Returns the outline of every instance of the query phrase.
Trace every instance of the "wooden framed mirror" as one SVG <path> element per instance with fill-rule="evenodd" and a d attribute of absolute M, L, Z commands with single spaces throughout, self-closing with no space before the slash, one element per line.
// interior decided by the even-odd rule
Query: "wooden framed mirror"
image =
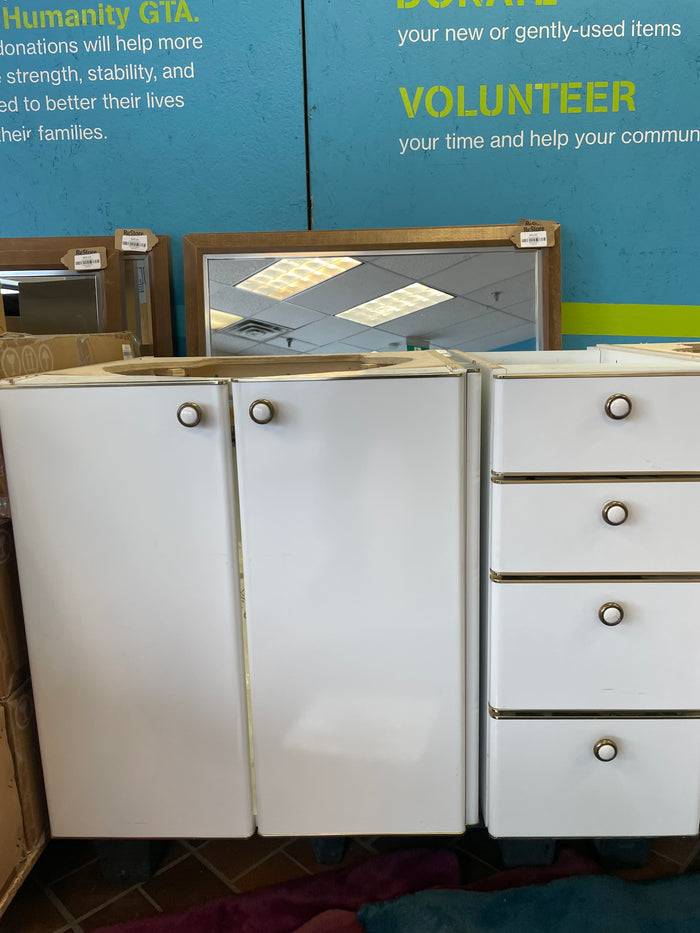
<path fill-rule="evenodd" d="M 547 223 L 547 245 L 520 248 L 523 223 L 511 225 L 393 229 L 191 234 L 183 238 L 185 281 L 187 356 L 266 355 L 349 353 L 430 348 L 482 350 L 505 349 L 555 349 L 561 347 L 561 270 L 559 225 Z M 293 277 L 301 264 L 301 279 Z"/>
<path fill-rule="evenodd" d="M 115 332 L 129 330 L 138 338 L 143 355 L 171 356 L 173 351 L 171 311 L 171 271 L 169 238 L 162 236 L 148 253 L 127 253 L 116 250 L 114 236 L 78 237 L 18 238 L 0 239 L 0 284 L 2 288 L 0 306 L 4 313 L 7 331 L 34 334 Z M 60 260 L 72 249 L 101 248 L 106 251 L 106 267 L 96 272 L 72 272 Z"/>

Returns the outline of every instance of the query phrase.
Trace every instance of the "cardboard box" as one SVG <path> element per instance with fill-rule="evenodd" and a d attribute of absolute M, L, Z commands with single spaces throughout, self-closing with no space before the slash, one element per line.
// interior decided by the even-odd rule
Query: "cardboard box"
<path fill-rule="evenodd" d="M 33 698 L 30 682 L 26 682 L 3 703 L 7 737 L 13 761 L 15 781 L 20 804 L 26 850 L 31 853 L 47 841 L 49 833 L 48 815 L 40 756 Z"/>
<path fill-rule="evenodd" d="M 11 523 L 8 519 L 0 519 L 0 700 L 6 699 L 29 678 L 28 659 L 16 558 Z"/>
<path fill-rule="evenodd" d="M 10 883 L 17 874 L 23 863 L 26 852 L 24 838 L 22 814 L 15 778 L 14 765 L 8 739 L 5 720 L 5 709 L 0 705 L 0 892 Z"/>
<path fill-rule="evenodd" d="M 61 369 L 125 359 L 130 359 L 139 355 L 138 342 L 132 333 L 126 332 L 111 333 L 58 335 L 32 335 L 0 334 L 0 379 L 4 379 Z M 0 441 L 0 518 L 10 518 L 11 512 L 7 487 L 4 458 Z"/>

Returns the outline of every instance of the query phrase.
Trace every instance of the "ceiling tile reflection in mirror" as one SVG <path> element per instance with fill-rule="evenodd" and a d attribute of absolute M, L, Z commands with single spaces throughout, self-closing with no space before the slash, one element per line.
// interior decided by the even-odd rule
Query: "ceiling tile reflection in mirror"
<path fill-rule="evenodd" d="M 234 255 L 205 256 L 205 280 L 208 352 L 214 355 L 278 355 L 302 353 L 349 353 L 426 348 L 484 350 L 537 347 L 537 324 L 542 306 L 539 291 L 539 252 L 508 249 L 455 249 L 402 252 L 374 252 L 348 256 L 300 256 L 302 279 L 290 267 L 297 257 Z M 416 292 L 416 304 L 384 304 Z M 270 281 L 258 290 L 251 290 L 261 278 Z M 367 308 L 379 311 L 367 317 Z"/>

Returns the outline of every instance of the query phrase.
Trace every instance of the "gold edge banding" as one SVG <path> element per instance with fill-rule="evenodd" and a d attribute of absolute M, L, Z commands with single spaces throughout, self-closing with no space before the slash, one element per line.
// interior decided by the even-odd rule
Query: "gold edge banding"
<path fill-rule="evenodd" d="M 590 473 L 586 474 L 564 473 L 540 473 L 536 474 L 516 473 L 500 473 L 492 471 L 491 476 L 491 482 L 495 484 L 571 484 L 594 483 L 643 483 L 666 482 L 700 482 L 700 472 L 638 473 Z"/>
<path fill-rule="evenodd" d="M 491 570 L 489 575 L 491 582 L 502 584 L 517 583 L 539 583 L 546 582 L 550 583 L 603 582 L 635 583 L 654 582 L 700 582 L 700 573 L 613 573 L 563 574 L 549 573 L 533 574 L 501 573 Z"/>
<path fill-rule="evenodd" d="M 494 708 L 489 704 L 489 717 L 496 720 L 566 720 L 617 719 L 622 720 L 700 719 L 700 710 L 550 710 L 499 710 Z"/>
<path fill-rule="evenodd" d="M 555 379 L 578 378 L 636 378 L 682 376 L 695 376 L 700 375 L 700 365 L 694 370 L 677 369 L 668 371 L 664 370 L 638 370 L 628 371 L 611 369 L 604 372 L 593 371 L 563 372 L 551 372 L 547 373 L 535 372 L 530 373 L 498 372 L 493 372 L 493 378 L 513 380 L 520 379 Z M 604 365 L 613 366 L 609 363 Z"/>

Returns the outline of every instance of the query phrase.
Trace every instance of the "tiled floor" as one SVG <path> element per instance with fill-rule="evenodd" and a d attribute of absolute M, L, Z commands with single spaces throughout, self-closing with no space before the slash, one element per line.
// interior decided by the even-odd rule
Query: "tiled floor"
<path fill-rule="evenodd" d="M 317 864 L 309 840 L 253 837 L 246 840 L 179 841 L 170 843 L 156 873 L 148 882 L 131 886 L 108 884 L 103 877 L 94 844 L 86 841 L 58 840 L 52 841 L 0 921 L 0 933 L 89 933 L 103 926 L 181 910 L 220 898 L 332 869 Z M 483 830 L 474 829 L 459 837 L 374 837 L 349 840 L 342 865 L 356 864 L 384 851 L 421 846 L 437 846 L 454 849 L 460 858 L 463 884 L 476 881 L 503 869 L 499 847 Z M 616 874 L 634 880 L 646 880 L 700 869 L 698 837 L 657 840 L 643 868 L 615 869 Z M 594 851 L 588 842 L 565 844 L 591 855 Z"/>

